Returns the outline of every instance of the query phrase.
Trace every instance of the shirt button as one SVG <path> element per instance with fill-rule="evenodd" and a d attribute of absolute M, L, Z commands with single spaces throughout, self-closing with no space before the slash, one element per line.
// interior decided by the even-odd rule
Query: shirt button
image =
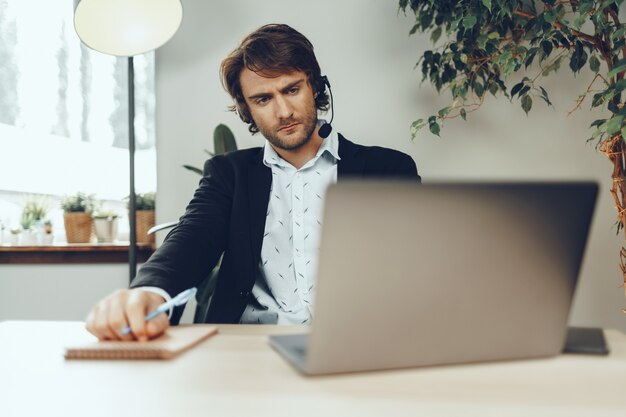
<path fill-rule="evenodd" d="M 302 253 L 298 251 L 297 254 L 298 257 L 301 257 L 302 255 Z"/>

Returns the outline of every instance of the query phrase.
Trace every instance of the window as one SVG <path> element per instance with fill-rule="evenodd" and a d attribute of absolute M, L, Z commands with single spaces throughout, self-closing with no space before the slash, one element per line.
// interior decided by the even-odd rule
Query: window
<path fill-rule="evenodd" d="M 57 231 L 62 224 L 58 197 L 79 192 L 96 195 L 107 207 L 125 213 L 122 198 L 128 195 L 128 120 L 127 59 L 109 56 L 93 51 L 82 45 L 73 29 L 73 2 L 69 0 L 61 2 L 45 0 L 0 0 L 0 221 L 13 227 L 19 224 L 19 217 L 26 194 L 44 194 L 49 196 L 51 205 L 50 215 Z M 156 161 L 154 123 L 154 53 L 135 57 L 136 192 L 156 191 Z M 120 234 L 127 232 L 127 221 L 121 220 Z"/>

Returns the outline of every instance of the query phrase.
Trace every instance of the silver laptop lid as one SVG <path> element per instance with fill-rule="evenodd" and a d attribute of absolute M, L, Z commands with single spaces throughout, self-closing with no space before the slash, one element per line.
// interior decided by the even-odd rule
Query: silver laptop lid
<path fill-rule="evenodd" d="M 344 182 L 330 187 L 326 197 L 314 318 L 307 351 L 306 368 L 309 373 L 341 372 L 558 355 L 563 346 L 568 316 L 598 190 L 596 183 L 521 183 L 420 185 L 406 182 Z"/>

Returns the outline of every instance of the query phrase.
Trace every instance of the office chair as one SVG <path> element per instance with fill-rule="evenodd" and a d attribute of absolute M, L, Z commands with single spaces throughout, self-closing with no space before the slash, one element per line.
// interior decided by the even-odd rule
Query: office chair
<path fill-rule="evenodd" d="M 198 290 L 195 296 L 197 303 L 193 321 L 195 323 L 206 323 L 207 315 L 208 311 L 215 288 L 219 271 L 219 264 L 210 272 L 209 276 L 204 279 L 198 287 Z"/>

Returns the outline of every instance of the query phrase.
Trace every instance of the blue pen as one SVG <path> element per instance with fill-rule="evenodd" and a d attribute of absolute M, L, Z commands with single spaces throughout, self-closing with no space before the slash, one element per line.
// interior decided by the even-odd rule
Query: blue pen
<path fill-rule="evenodd" d="M 182 292 L 170 300 L 158 306 L 157 308 L 146 315 L 145 320 L 146 322 L 153 319 L 161 314 L 166 312 L 174 307 L 183 305 L 188 302 L 191 297 L 194 296 L 197 291 L 197 287 L 193 287 Z M 131 327 L 127 326 L 121 330 L 121 335 L 126 335 L 131 333 Z"/>

